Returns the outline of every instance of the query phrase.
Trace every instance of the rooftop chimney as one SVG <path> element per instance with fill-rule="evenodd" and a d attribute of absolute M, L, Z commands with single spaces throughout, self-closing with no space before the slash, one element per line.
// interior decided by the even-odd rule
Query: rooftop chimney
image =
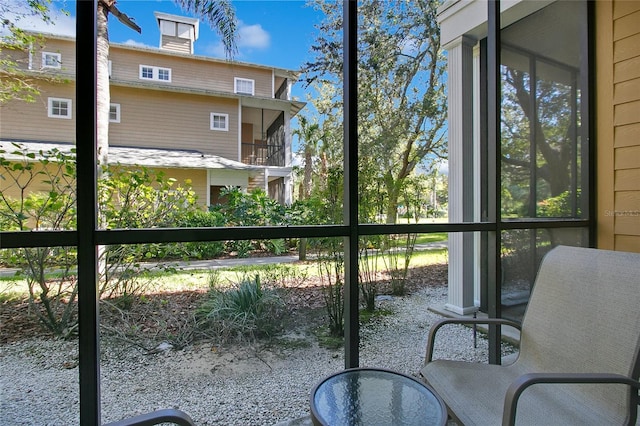
<path fill-rule="evenodd" d="M 184 53 L 194 54 L 194 50 L 193 45 L 199 34 L 199 23 L 198 19 L 185 17 L 158 12 L 153 12 L 157 20 L 160 32 L 160 49 Z"/>

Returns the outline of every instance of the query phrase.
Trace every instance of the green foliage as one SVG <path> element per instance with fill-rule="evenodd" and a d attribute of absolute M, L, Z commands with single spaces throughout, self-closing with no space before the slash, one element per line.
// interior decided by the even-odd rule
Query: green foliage
<path fill-rule="evenodd" d="M 235 252 L 237 257 L 241 258 L 245 258 L 249 256 L 253 247 L 252 242 L 247 240 L 234 240 L 229 243 L 229 245 L 231 252 Z"/>
<path fill-rule="evenodd" d="M 3 189 L 0 193 L 0 220 L 5 230 L 34 230 L 49 229 L 62 230 L 75 228 L 75 147 L 66 153 L 57 149 L 41 150 L 37 154 L 30 152 L 21 144 L 11 143 L 13 150 L 0 149 L 0 178 L 3 182 Z M 37 185 L 47 189 L 36 193 L 30 188 Z"/>
<path fill-rule="evenodd" d="M 375 235 L 373 236 L 361 237 L 359 248 L 358 272 L 361 295 L 364 302 L 364 310 L 371 312 L 375 311 L 375 298 L 377 294 L 378 272 L 378 261 L 383 253 L 377 249 L 380 245 L 380 241 L 384 236 Z"/>
<path fill-rule="evenodd" d="M 22 30 L 19 26 L 19 21 L 29 16 L 37 17 L 47 24 L 55 24 L 50 8 L 51 0 L 26 0 L 26 8 L 16 7 L 16 5 L 0 3 L 0 75 L 0 105 L 13 100 L 28 102 L 35 102 L 37 96 L 40 92 L 39 86 L 44 83 L 65 83 L 69 82 L 51 73 L 41 73 L 37 75 L 29 71 L 29 56 L 33 54 L 38 47 L 43 45 L 44 41 L 43 36 Z M 62 10 L 63 15 L 69 13 Z"/>
<path fill-rule="evenodd" d="M 436 17 L 439 1 L 433 0 L 416 2 L 367 0 L 358 3 L 358 119 L 359 171 L 360 221 L 369 221 L 382 216 L 387 223 L 395 223 L 405 180 L 414 173 L 419 164 L 429 164 L 446 155 L 446 96 L 444 90 L 444 75 L 446 64 L 440 48 L 440 32 Z M 318 27 L 318 36 L 312 48 L 314 56 L 304 67 L 306 82 L 315 86 L 318 96 L 312 101 L 320 116 L 317 122 L 322 123 L 322 144 L 319 150 L 320 169 L 317 181 L 322 184 L 325 171 L 340 164 L 343 157 L 342 116 L 343 99 L 336 87 L 341 87 L 343 72 L 342 47 L 342 3 L 311 0 L 310 4 L 326 16 Z"/>
<path fill-rule="evenodd" d="M 3 189 L 0 193 L 0 218 L 4 229 L 25 231 L 30 230 L 67 230 L 75 228 L 76 215 L 75 196 L 75 150 L 65 153 L 55 149 L 32 154 L 19 144 L 13 144 L 13 150 L 9 152 L 0 148 L 0 176 L 3 181 Z M 42 248 L 25 248 L 13 250 L 3 250 L 3 262 L 12 261 L 21 267 L 27 283 L 31 311 L 47 329 L 60 336 L 67 336 L 75 329 L 76 313 L 77 280 L 72 274 L 72 269 L 76 264 L 76 249 L 71 247 L 46 247 Z M 46 272 L 55 268 L 58 272 L 58 279 L 47 279 Z M 47 189 L 40 192 L 30 192 L 31 185 L 40 185 Z M 9 196 L 17 193 L 17 197 Z"/>
<path fill-rule="evenodd" d="M 381 249 L 385 255 L 383 257 L 386 264 L 387 270 L 390 275 L 391 281 L 391 286 L 392 294 L 397 295 L 404 295 L 406 292 L 406 282 L 408 274 L 409 266 L 414 251 L 417 234 L 407 234 L 406 239 L 402 239 L 397 235 L 391 235 L 383 236 L 383 243 Z"/>
<path fill-rule="evenodd" d="M 223 288 L 215 281 L 207 296 L 207 300 L 198 308 L 199 325 L 204 333 L 221 341 L 251 339 L 272 336 L 280 330 L 281 319 L 284 312 L 283 303 L 274 289 L 264 289 L 257 274 L 253 279 L 246 277 L 229 288 Z"/>
<path fill-rule="evenodd" d="M 100 206 L 100 215 L 105 226 L 110 229 L 135 228 L 176 227 L 184 218 L 193 215 L 199 209 L 194 191 L 188 186 L 176 185 L 176 179 L 168 178 L 161 172 L 155 172 L 145 168 L 134 169 L 112 168 L 107 179 L 101 179 L 98 183 L 98 190 Z M 141 259 L 149 260 L 169 255 L 177 245 L 135 244 L 110 246 L 100 253 L 101 265 L 105 265 L 101 275 L 100 293 L 110 297 L 123 296 L 132 296 L 141 293 L 145 288 L 145 282 L 140 279 L 139 271 Z"/>
<path fill-rule="evenodd" d="M 247 193 L 236 187 L 226 187 L 220 194 L 227 202 L 210 206 L 210 211 L 221 216 L 226 226 L 266 226 L 285 225 L 292 215 L 287 213 L 287 208 L 268 196 L 263 189 L 255 189 Z M 277 255 L 286 252 L 286 246 L 283 240 L 255 240 L 253 241 L 231 241 L 228 245 L 228 250 L 236 253 L 238 257 L 247 257 L 252 250 L 264 249 Z"/>
<path fill-rule="evenodd" d="M 115 168 L 110 170 L 108 179 L 99 181 L 99 200 L 105 227 L 112 229 L 135 228 L 170 227 L 176 226 L 184 216 L 190 214 L 198 209 L 195 193 L 190 187 L 177 185 L 175 179 L 169 178 L 162 172 L 155 172 L 143 167 L 136 169 Z"/>
<path fill-rule="evenodd" d="M 291 264 L 281 263 L 283 264 L 277 264 L 265 265 L 260 268 L 259 272 L 262 282 L 275 288 L 287 288 L 285 287 L 295 288 L 299 287 L 307 281 L 308 277 L 308 270 Z"/>
<path fill-rule="evenodd" d="M 574 214 L 571 203 L 573 195 L 570 191 L 566 191 L 555 197 L 548 198 L 538 203 L 538 208 L 537 213 L 538 217 L 550 217 L 559 218 L 579 216 L 580 214 L 580 198 L 581 192 L 579 189 L 575 198 L 575 206 L 576 210 Z"/>
<path fill-rule="evenodd" d="M 286 252 L 286 247 L 285 240 L 283 239 L 274 239 L 270 240 L 266 240 L 264 244 L 267 251 L 276 255 L 280 255 Z"/>
<path fill-rule="evenodd" d="M 580 97 L 575 98 L 573 82 L 562 77 L 563 70 L 559 68 L 549 75 L 558 76 L 558 81 L 539 78 L 533 81 L 528 72 L 504 65 L 501 69 L 503 85 L 501 138 L 502 148 L 503 215 L 510 217 L 570 217 L 571 213 L 563 203 L 562 194 L 568 191 L 577 195 L 572 183 L 573 167 L 579 170 L 581 158 L 575 154 L 578 149 L 579 139 L 576 135 L 576 123 L 579 130 L 580 115 L 576 116 L 575 111 L 579 109 Z M 531 108 L 534 98 L 536 108 Z M 545 205 L 548 199 L 551 205 Z"/>
<path fill-rule="evenodd" d="M 220 196 L 226 199 L 227 203 L 210 206 L 210 210 L 221 213 L 226 218 L 226 225 L 231 226 L 263 226 L 280 225 L 284 224 L 285 216 L 285 208 L 275 200 L 271 199 L 265 191 L 261 189 L 254 189 L 247 193 L 243 192 L 239 187 L 227 187 L 221 191 Z"/>
<path fill-rule="evenodd" d="M 220 241 L 212 242 L 193 242 L 172 244 L 175 250 L 174 256 L 179 257 L 193 259 L 208 259 L 217 257 L 224 253 L 224 242 Z M 220 214 L 216 212 L 206 212 L 198 210 L 188 212 L 184 217 L 178 219 L 177 227 L 220 227 L 224 225 L 224 217 Z"/>

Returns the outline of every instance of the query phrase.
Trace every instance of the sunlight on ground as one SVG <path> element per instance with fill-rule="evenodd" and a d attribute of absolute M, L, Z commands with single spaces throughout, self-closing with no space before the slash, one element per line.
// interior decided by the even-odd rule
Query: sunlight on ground
<path fill-rule="evenodd" d="M 273 282 L 280 277 L 294 277 L 303 282 L 306 277 L 316 277 L 320 275 L 318 264 L 312 260 L 304 262 L 260 265 L 246 265 L 229 268 L 212 269 L 196 270 L 182 270 L 178 267 L 162 270 L 155 270 L 140 274 L 140 279 L 147 292 L 166 292 L 207 290 L 212 280 L 221 285 L 241 282 L 244 277 L 252 277 L 258 274 L 269 277 Z M 24 299 L 28 297 L 27 285 L 24 276 L 0 277 L 0 302 Z M 444 248 L 418 251 L 413 252 L 410 262 L 410 268 L 446 263 L 448 262 L 448 250 Z M 389 255 L 380 255 L 375 262 L 372 255 L 370 259 L 370 268 L 375 263 L 377 272 L 385 271 L 389 262 Z M 426 236 L 439 237 L 443 234 L 424 234 Z M 400 254 L 399 267 L 404 263 L 402 254 Z M 442 241 L 441 237 L 436 241 Z M 54 274 L 50 278 L 55 279 Z"/>

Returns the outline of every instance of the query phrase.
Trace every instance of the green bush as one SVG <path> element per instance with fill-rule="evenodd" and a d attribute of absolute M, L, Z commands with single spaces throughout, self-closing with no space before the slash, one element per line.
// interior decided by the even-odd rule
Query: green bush
<path fill-rule="evenodd" d="M 263 226 L 286 225 L 288 217 L 287 208 L 269 197 L 263 189 L 255 189 L 247 193 L 237 187 L 226 187 L 220 194 L 227 202 L 210 206 L 210 211 L 222 215 L 225 226 Z M 280 254 L 286 250 L 285 244 L 266 240 L 256 240 L 254 241 L 233 241 L 229 243 L 227 248 L 229 252 L 236 252 L 238 257 L 247 257 L 252 250 L 264 249 L 276 254 Z"/>
<path fill-rule="evenodd" d="M 204 334 L 222 341 L 252 339 L 272 336 L 281 329 L 281 319 L 284 312 L 284 304 L 275 290 L 263 288 L 258 275 L 251 279 L 246 277 L 229 288 L 221 288 L 218 284 L 214 284 L 210 290 L 206 300 L 198 309 L 199 324 Z"/>
<path fill-rule="evenodd" d="M 176 227 L 181 220 L 199 210 L 195 193 L 189 186 L 176 185 L 176 179 L 167 178 L 165 174 L 145 168 L 129 169 L 115 167 L 110 169 L 106 179 L 101 179 L 98 183 L 98 190 L 100 206 L 100 223 L 110 229 Z M 140 278 L 140 261 L 160 259 L 174 255 L 176 245 L 155 244 L 110 245 L 100 252 L 101 275 L 100 280 L 100 293 L 109 297 L 122 297 L 133 296 L 144 292 L 147 283 Z"/>
<path fill-rule="evenodd" d="M 181 257 L 191 259 L 208 259 L 217 257 L 225 253 L 225 245 L 224 241 L 214 241 L 212 242 L 195 242 L 181 243 L 173 245 L 176 251 L 175 257 Z M 224 226 L 224 217 L 218 212 L 196 210 L 186 215 L 177 222 L 177 227 L 219 227 Z"/>
<path fill-rule="evenodd" d="M 540 217 L 551 217 L 558 218 L 571 217 L 573 216 L 571 203 L 573 194 L 569 191 L 566 191 L 555 197 L 551 197 L 539 202 L 537 208 L 537 215 Z M 575 214 L 580 215 L 580 201 L 581 193 L 579 189 L 578 190 L 575 199 L 576 207 L 577 209 Z"/>
<path fill-rule="evenodd" d="M 76 228 L 75 165 L 75 149 L 68 154 L 55 149 L 31 153 L 22 144 L 13 143 L 13 150 L 7 154 L 19 160 L 6 160 L 7 150 L 0 150 L 0 177 L 3 181 L 3 191 L 0 191 L 0 222 L 5 230 L 67 230 Z M 76 249 L 72 247 L 42 247 L 3 250 L 3 263 L 10 263 L 21 267 L 27 282 L 30 311 L 45 327 L 58 336 L 68 337 L 75 330 L 77 315 L 76 303 L 78 284 L 76 277 L 71 272 L 76 263 Z M 30 185 L 43 185 L 47 190 L 33 192 Z M 49 275 L 52 270 L 56 270 L 56 277 L 52 279 Z M 18 194 L 17 198 L 9 197 L 10 192 Z"/>

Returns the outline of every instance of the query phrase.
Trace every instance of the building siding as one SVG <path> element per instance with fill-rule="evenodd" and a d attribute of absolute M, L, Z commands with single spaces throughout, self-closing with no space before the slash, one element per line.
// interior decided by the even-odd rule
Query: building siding
<path fill-rule="evenodd" d="M 171 83 L 163 83 L 153 82 L 157 84 L 166 84 L 170 86 L 184 87 L 230 93 L 234 93 L 234 77 L 251 79 L 255 81 L 255 96 L 273 98 L 272 87 L 272 73 L 269 69 L 254 68 L 231 62 L 225 63 L 210 61 L 182 56 L 161 54 L 159 51 L 149 52 L 138 50 L 130 50 L 116 46 L 111 46 L 109 58 L 112 62 L 112 80 L 145 82 L 139 79 L 139 68 L 140 64 L 167 68 L 171 68 Z"/>
<path fill-rule="evenodd" d="M 178 93 L 118 87 L 111 87 L 111 102 L 120 104 L 120 123 L 110 123 L 110 144 L 114 146 L 141 147 L 151 147 L 167 149 L 189 149 L 238 161 L 238 100 Z M 0 134 L 3 139 L 10 139 L 75 143 L 75 84 L 71 82 L 67 84 L 53 86 L 44 83 L 34 103 L 12 102 L 0 106 L 2 126 Z M 48 97 L 66 98 L 72 100 L 72 119 L 48 118 Z M 211 112 L 229 114 L 229 131 L 210 131 L 210 116 Z"/>
<path fill-rule="evenodd" d="M 11 102 L 4 104 L 0 104 L 0 136 L 4 139 L 15 139 L 75 143 L 75 119 L 76 115 L 75 90 L 75 83 L 73 82 L 59 84 L 54 86 L 43 82 L 40 86 L 40 93 L 33 103 L 21 102 Z M 48 97 L 72 99 L 72 114 L 70 119 L 48 117 Z"/>
<path fill-rule="evenodd" d="M 241 63 L 150 48 L 143 48 L 111 44 L 109 53 L 110 67 L 110 102 L 119 105 L 120 119 L 109 124 L 109 142 L 110 146 L 188 150 L 221 157 L 240 162 L 240 141 L 241 127 L 246 132 L 242 137 L 249 143 L 255 142 L 254 132 L 261 132 L 255 121 L 255 114 L 286 110 L 290 107 L 289 103 L 274 99 L 274 75 L 279 74 L 278 81 L 284 81 L 282 75 L 288 75 L 289 71 L 258 65 Z M 33 103 L 11 102 L 0 104 L 0 139 L 11 140 L 75 143 L 76 116 L 75 87 L 75 40 L 68 37 L 45 35 L 42 42 L 30 56 L 23 52 L 15 52 L 21 56 L 21 66 L 28 69 L 38 82 L 40 93 Z M 207 171 L 202 169 L 190 169 L 169 174 L 180 181 L 188 177 L 194 182 L 194 187 L 202 204 L 206 201 L 208 193 Z M 70 99 L 72 104 L 71 119 L 48 117 L 48 97 Z M 140 79 L 140 65 L 171 69 L 170 81 Z M 242 178 L 242 188 L 249 186 L 249 171 L 221 170 L 210 170 L 224 186 L 230 179 Z M 61 54 L 62 67 L 58 70 L 49 68 L 41 69 L 43 51 Z M 254 81 L 254 96 L 234 94 L 236 77 Z M 228 118 L 227 130 L 211 130 L 211 113 L 225 114 Z M 256 182 L 264 188 L 264 171 Z M 53 76 L 61 77 L 53 81 L 46 81 Z"/>
<path fill-rule="evenodd" d="M 235 161 L 239 160 L 238 145 L 238 101 L 234 99 L 217 98 L 180 93 L 117 87 L 112 87 L 111 102 L 120 104 L 121 114 L 121 123 L 110 123 L 110 144 L 116 146 L 152 147 L 166 149 L 182 149 L 195 150 L 203 153 L 221 156 Z M 211 112 L 229 114 L 229 131 L 210 130 L 210 116 Z"/>
<path fill-rule="evenodd" d="M 597 39 L 596 51 L 597 81 L 597 100 L 598 204 L 598 246 L 602 248 L 640 252 L 640 2 L 616 1 L 600 1 L 596 3 L 596 17 Z"/>
<path fill-rule="evenodd" d="M 61 55 L 61 67 L 59 72 L 71 75 L 75 75 L 76 64 L 75 45 L 75 41 L 64 39 L 47 39 L 45 47 L 36 47 L 32 55 L 32 70 L 38 71 L 42 69 L 42 51 L 62 54 Z"/>

